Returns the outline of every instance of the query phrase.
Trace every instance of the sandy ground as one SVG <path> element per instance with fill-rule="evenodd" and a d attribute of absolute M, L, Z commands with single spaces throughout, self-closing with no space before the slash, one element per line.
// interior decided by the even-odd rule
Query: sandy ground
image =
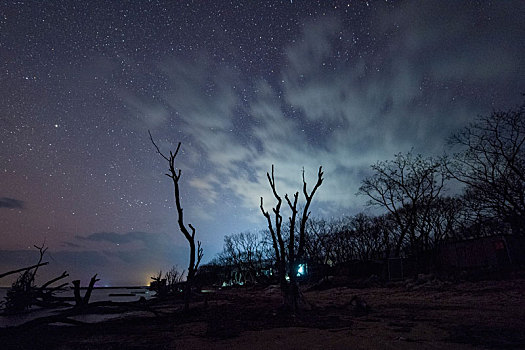
<path fill-rule="evenodd" d="M 465 349 L 525 349 L 525 278 L 502 281 L 465 282 L 454 284 L 430 283 L 415 285 L 400 284 L 388 287 L 358 288 L 343 286 L 322 290 L 304 292 L 304 302 L 300 311 L 294 316 L 279 312 L 281 300 L 279 290 L 273 286 L 261 290 L 249 289 L 222 290 L 209 294 L 207 302 L 199 301 L 192 304 L 192 312 L 184 315 L 177 301 L 161 301 L 149 307 L 158 314 L 134 311 L 118 319 L 84 325 L 38 324 L 0 330 L 1 349 L 237 349 Z M 365 300 L 370 307 L 368 312 L 357 311 L 349 301 L 356 295 Z"/>

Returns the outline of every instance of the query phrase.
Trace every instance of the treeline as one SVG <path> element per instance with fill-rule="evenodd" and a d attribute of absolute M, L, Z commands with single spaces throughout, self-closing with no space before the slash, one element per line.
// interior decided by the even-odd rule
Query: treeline
<path fill-rule="evenodd" d="M 494 112 L 488 116 L 480 116 L 471 124 L 451 136 L 448 141 L 451 154 L 438 157 L 426 157 L 412 152 L 396 154 L 391 160 L 381 161 L 371 166 L 371 174 L 362 181 L 358 194 L 367 197 L 369 206 L 379 208 L 384 214 L 376 216 L 363 213 L 334 219 L 310 218 L 306 224 L 303 260 L 325 265 L 334 265 L 357 260 L 364 261 L 397 257 L 431 255 L 443 241 L 504 234 L 523 235 L 525 231 L 525 104 L 511 110 Z M 226 237 L 223 252 L 211 263 L 233 267 L 238 271 L 244 271 L 243 279 L 253 281 L 264 278 L 260 273 L 275 257 L 270 231 L 237 233 Z M 288 245 L 290 235 L 283 226 L 283 239 Z M 296 231 L 300 225 L 294 225 Z"/>

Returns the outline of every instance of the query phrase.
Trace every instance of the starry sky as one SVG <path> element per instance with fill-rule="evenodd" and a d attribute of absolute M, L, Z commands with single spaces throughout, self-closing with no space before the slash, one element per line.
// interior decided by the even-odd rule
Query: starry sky
<path fill-rule="evenodd" d="M 176 266 L 187 268 L 187 245 L 177 227 L 172 184 L 165 174 L 168 164 L 159 157 L 149 139 L 148 129 L 164 153 L 183 142 L 177 161 L 182 170 L 181 187 L 186 220 L 195 226 L 208 262 L 221 249 L 225 234 L 264 229 L 265 223 L 258 207 L 260 195 L 273 205 L 265 175 L 274 163 L 279 193 L 299 191 L 303 166 L 308 184 L 313 185 L 319 165 L 325 168 L 325 181 L 315 197 L 311 215 L 327 217 L 354 214 L 365 209 L 366 198 L 355 195 L 371 164 L 409 150 L 426 155 L 441 155 L 446 149 L 446 137 L 481 114 L 486 115 L 495 109 L 508 109 L 522 102 L 525 89 L 525 3 L 521 1 L 244 1 L 1 1 L 0 14 L 0 272 L 33 263 L 39 256 L 33 245 L 49 245 L 47 259 L 51 263 L 40 272 L 42 280 L 68 270 L 73 278 L 85 282 L 97 272 L 103 285 L 147 284 L 154 272 Z"/>

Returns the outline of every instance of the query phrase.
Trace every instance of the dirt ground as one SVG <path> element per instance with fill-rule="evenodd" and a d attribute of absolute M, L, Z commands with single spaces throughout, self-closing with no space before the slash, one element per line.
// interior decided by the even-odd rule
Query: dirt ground
<path fill-rule="evenodd" d="M 279 290 L 272 286 L 262 289 L 230 289 L 208 293 L 206 302 L 200 301 L 192 303 L 192 313 L 184 314 L 179 303 L 172 301 L 162 301 L 150 306 L 151 312 L 135 312 L 109 321 L 78 325 L 52 324 L 38 324 L 0 330 L 0 349 L 250 349 L 465 349 L 525 349 L 525 278 L 500 281 L 463 282 L 452 284 L 439 282 L 418 284 L 402 283 L 385 287 L 357 288 L 342 286 L 304 292 L 304 301 L 299 312 L 293 316 L 280 311 L 281 298 Z M 350 301 L 357 295 L 371 307 L 368 312 L 358 311 Z"/>

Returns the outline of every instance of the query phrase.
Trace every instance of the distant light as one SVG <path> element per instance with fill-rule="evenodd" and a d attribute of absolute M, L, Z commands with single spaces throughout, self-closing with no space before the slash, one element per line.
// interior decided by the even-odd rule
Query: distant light
<path fill-rule="evenodd" d="M 306 273 L 306 269 L 305 264 L 299 264 L 298 267 L 297 272 L 297 276 L 304 276 Z"/>

